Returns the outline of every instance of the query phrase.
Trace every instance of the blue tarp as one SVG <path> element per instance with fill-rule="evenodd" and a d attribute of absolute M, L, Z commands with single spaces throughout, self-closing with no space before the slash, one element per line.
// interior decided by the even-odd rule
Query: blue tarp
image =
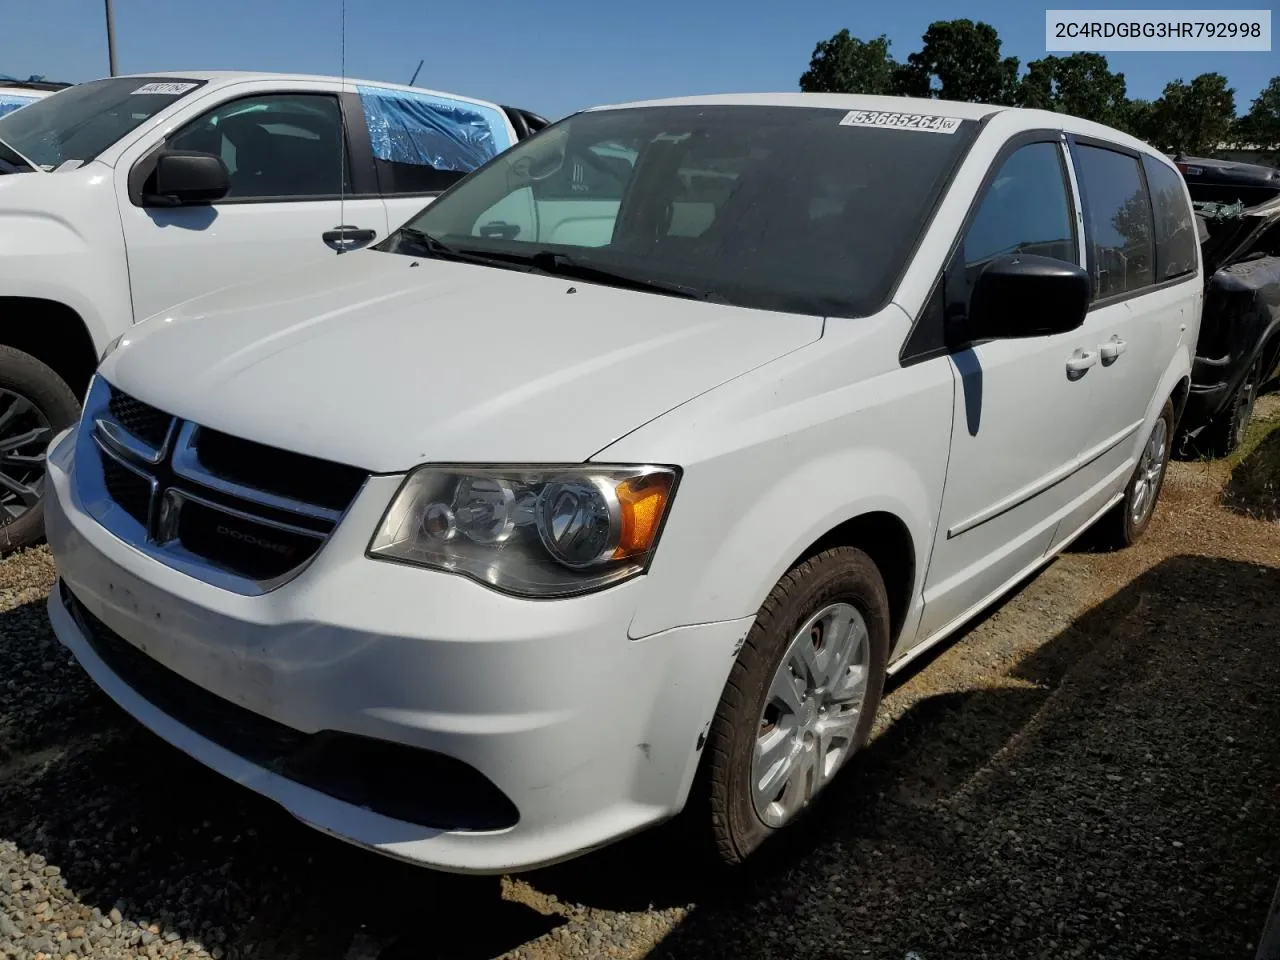
<path fill-rule="evenodd" d="M 37 98 L 5 93 L 0 93 L 0 116 L 3 116 L 19 108 L 34 102 Z"/>
<path fill-rule="evenodd" d="M 361 85 L 358 90 L 365 113 L 375 157 L 380 160 L 429 166 L 441 170 L 468 173 L 512 145 L 503 115 L 493 107 L 427 94 Z"/>

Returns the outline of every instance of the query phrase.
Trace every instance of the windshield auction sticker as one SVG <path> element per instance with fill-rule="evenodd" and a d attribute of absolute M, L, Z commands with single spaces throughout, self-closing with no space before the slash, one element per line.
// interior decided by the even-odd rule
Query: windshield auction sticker
<path fill-rule="evenodd" d="M 145 94 L 158 95 L 181 95 L 195 88 L 199 84 L 187 82 L 149 82 L 130 92 L 134 95 Z"/>
<path fill-rule="evenodd" d="M 1271 51 L 1271 9 L 1251 10 L 1051 10 L 1046 10 L 1046 52 L 1175 51 Z"/>
<path fill-rule="evenodd" d="M 960 127 L 961 119 L 954 117 L 879 111 L 866 111 L 854 110 L 847 113 L 839 123 L 844 126 L 886 128 L 947 134 L 952 134 Z"/>

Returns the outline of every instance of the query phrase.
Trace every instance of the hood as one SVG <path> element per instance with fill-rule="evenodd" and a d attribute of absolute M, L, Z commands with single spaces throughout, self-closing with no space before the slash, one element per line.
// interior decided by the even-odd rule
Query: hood
<path fill-rule="evenodd" d="M 292 274 L 200 297 L 135 326 L 102 365 L 102 376 L 121 389 L 165 411 L 227 433 L 377 472 L 400 472 L 424 462 L 580 462 L 632 430 L 704 391 L 821 337 L 822 318 L 743 309 L 480 266 L 366 251 L 329 259 Z"/>

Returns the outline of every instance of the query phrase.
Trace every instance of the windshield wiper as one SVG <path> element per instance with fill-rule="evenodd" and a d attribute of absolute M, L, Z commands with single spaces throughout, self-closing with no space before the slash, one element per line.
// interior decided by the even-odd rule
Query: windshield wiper
<path fill-rule="evenodd" d="M 427 255 L 435 258 L 502 268 L 519 270 L 523 265 L 504 258 L 473 251 L 462 250 L 449 245 L 425 232 L 414 227 L 404 226 L 399 229 L 398 234 L 425 249 Z M 533 267 L 525 265 L 524 269 L 527 273 Z"/>
<path fill-rule="evenodd" d="M 548 250 L 542 250 L 532 254 L 495 254 L 529 263 L 544 273 L 622 288 L 657 293 L 689 299 L 723 303 L 728 301 L 713 292 L 677 282 L 643 277 L 602 265 L 588 264 L 561 253 Z"/>
<path fill-rule="evenodd" d="M 423 248 L 432 257 L 581 280 L 627 289 L 637 290 L 717 303 L 728 303 L 726 299 L 713 292 L 684 284 L 638 276 L 608 267 L 584 263 L 557 251 L 541 250 L 531 253 L 496 251 L 483 251 L 453 247 L 417 228 L 405 226 L 399 230 L 399 234 Z"/>

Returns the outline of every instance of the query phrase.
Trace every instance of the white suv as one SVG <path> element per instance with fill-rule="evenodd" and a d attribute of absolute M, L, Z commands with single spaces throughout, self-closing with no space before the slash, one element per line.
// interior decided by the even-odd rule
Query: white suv
<path fill-rule="evenodd" d="M 0 117 L 0 398 L 0 552 L 32 544 L 41 537 L 42 455 L 54 433 L 75 421 L 89 379 L 106 347 L 139 320 L 200 294 L 326 259 L 383 238 L 455 181 L 546 122 L 527 111 L 419 88 L 331 77 L 225 72 L 184 72 L 177 74 L 114 77 L 77 85 Z"/>
<path fill-rule="evenodd" d="M 1190 370 L 1203 286 L 1187 189 L 1169 160 L 1123 133 L 1062 115 L 982 105 L 848 96 L 767 95 L 679 100 L 594 109 L 557 123 L 468 176 L 375 250 L 191 302 L 136 327 L 99 368 L 79 427 L 60 435 L 49 452 L 49 539 L 62 577 L 48 605 L 57 635 L 116 702 L 163 738 L 323 830 L 395 856 L 454 871 L 509 871 L 583 853 L 698 804 L 726 860 L 739 861 L 804 810 L 867 738 L 887 675 L 957 628 L 1098 520 L 1113 543 L 1131 543 L 1149 525 Z"/>

